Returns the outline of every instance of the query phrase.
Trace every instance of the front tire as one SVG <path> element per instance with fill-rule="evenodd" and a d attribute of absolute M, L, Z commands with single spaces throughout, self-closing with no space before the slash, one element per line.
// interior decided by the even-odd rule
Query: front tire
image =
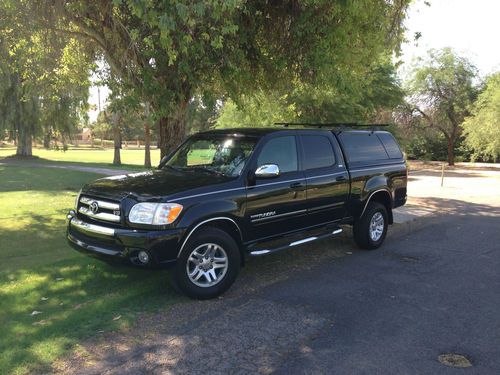
<path fill-rule="evenodd" d="M 387 233 L 388 225 L 388 216 L 386 207 L 378 202 L 370 202 L 367 207 L 362 217 L 355 221 L 353 229 L 354 239 L 356 243 L 361 249 L 372 250 L 379 248 L 384 241 Z"/>
<path fill-rule="evenodd" d="M 208 299 L 216 297 L 222 294 L 234 283 L 240 268 L 240 252 L 237 244 L 233 238 L 225 232 L 217 228 L 207 227 L 199 230 L 188 240 L 177 262 L 175 273 L 175 281 L 180 290 L 190 297 L 197 299 Z"/>

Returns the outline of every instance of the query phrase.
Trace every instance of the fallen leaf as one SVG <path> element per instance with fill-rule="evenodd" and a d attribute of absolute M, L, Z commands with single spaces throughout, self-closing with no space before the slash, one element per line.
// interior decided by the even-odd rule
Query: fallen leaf
<path fill-rule="evenodd" d="M 65 279 L 62 277 L 58 277 L 57 279 L 56 277 L 56 281 L 61 281 Z"/>
<path fill-rule="evenodd" d="M 121 317 L 121 315 L 119 315 L 115 317 L 114 316 L 113 321 L 119 320 Z"/>
<path fill-rule="evenodd" d="M 43 313 L 40 311 L 35 310 L 29 315 L 33 316 Z"/>
<path fill-rule="evenodd" d="M 50 298 L 46 297 L 42 297 L 41 300 L 44 301 L 48 300 Z"/>
<path fill-rule="evenodd" d="M 47 320 L 42 320 L 38 321 L 31 324 L 35 326 L 42 325 L 43 325 L 47 323 Z"/>

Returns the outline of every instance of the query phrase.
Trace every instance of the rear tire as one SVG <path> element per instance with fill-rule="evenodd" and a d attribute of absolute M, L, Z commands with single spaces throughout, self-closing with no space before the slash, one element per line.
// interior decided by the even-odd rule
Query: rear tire
<path fill-rule="evenodd" d="M 355 221 L 353 229 L 354 239 L 356 243 L 361 249 L 372 250 L 379 248 L 384 241 L 387 233 L 388 225 L 388 216 L 386 207 L 378 202 L 369 202 L 362 217 Z"/>
<path fill-rule="evenodd" d="M 199 230 L 189 239 L 178 259 L 175 271 L 175 281 L 179 289 L 191 298 L 198 299 L 208 299 L 216 297 L 225 292 L 234 282 L 239 272 L 241 255 L 237 244 L 233 238 L 225 232 L 217 228 L 207 227 Z"/>

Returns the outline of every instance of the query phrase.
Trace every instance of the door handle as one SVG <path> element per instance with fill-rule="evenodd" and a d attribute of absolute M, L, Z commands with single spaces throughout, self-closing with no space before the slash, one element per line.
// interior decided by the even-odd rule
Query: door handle
<path fill-rule="evenodd" d="M 305 184 L 301 182 L 295 182 L 297 183 L 292 183 L 290 186 L 291 189 L 297 189 L 297 190 L 305 187 Z"/>
<path fill-rule="evenodd" d="M 336 181 L 345 181 L 346 179 L 346 177 L 344 176 L 338 176 L 336 179 Z"/>

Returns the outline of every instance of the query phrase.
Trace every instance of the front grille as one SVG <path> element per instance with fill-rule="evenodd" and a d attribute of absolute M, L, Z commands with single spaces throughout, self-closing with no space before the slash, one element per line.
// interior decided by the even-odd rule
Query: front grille
<path fill-rule="evenodd" d="M 79 202 L 78 213 L 79 213 L 97 221 L 116 223 L 120 223 L 121 219 L 121 214 L 120 205 L 117 203 L 106 201 L 99 199 L 86 196 L 81 196 Z"/>

